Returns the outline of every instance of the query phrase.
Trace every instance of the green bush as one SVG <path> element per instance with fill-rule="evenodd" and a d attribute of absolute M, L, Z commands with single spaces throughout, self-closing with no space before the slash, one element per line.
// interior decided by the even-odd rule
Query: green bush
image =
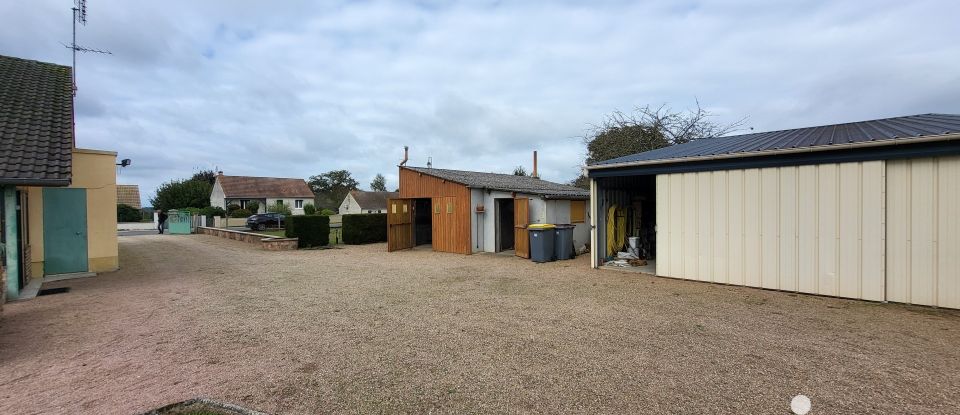
<path fill-rule="evenodd" d="M 248 201 L 246 204 L 246 209 L 251 212 L 254 213 L 258 213 L 259 211 L 260 206 L 259 202 L 255 201 Z"/>
<path fill-rule="evenodd" d="M 272 204 L 267 207 L 267 212 L 272 213 L 277 213 L 282 214 L 286 216 L 291 216 L 292 212 L 288 204 L 276 203 L 278 204 Z"/>
<path fill-rule="evenodd" d="M 309 203 L 308 203 L 303 206 L 304 214 L 307 215 L 312 215 L 316 214 L 316 208 L 313 204 Z"/>
<path fill-rule="evenodd" d="M 290 216 L 285 219 L 285 236 L 289 238 L 299 238 L 298 245 L 301 248 L 319 246 L 324 246 L 329 244 L 329 235 L 330 231 L 329 222 L 329 217 L 313 215 L 300 215 L 296 216 Z"/>
<path fill-rule="evenodd" d="M 244 218 L 248 217 L 252 215 L 252 213 L 246 209 L 241 208 L 239 209 L 234 210 L 228 215 L 232 218 Z"/>
<path fill-rule="evenodd" d="M 214 216 L 221 217 L 225 217 L 226 213 L 224 209 L 219 207 L 214 206 L 211 206 L 200 209 L 200 215 L 210 217 Z"/>
<path fill-rule="evenodd" d="M 187 207 L 185 208 L 181 208 L 177 209 L 178 211 L 183 212 L 185 211 L 190 213 L 192 215 L 200 215 L 201 213 L 201 208 L 191 207 Z"/>
<path fill-rule="evenodd" d="M 323 209 L 318 213 L 319 215 L 328 216 L 334 215 L 337 213 L 330 209 Z"/>
<path fill-rule="evenodd" d="M 342 232 L 344 244 L 362 244 L 387 241 L 387 214 L 347 214 L 342 216 Z"/>
<path fill-rule="evenodd" d="M 240 205 L 233 203 L 227 205 L 226 210 L 228 213 L 232 213 L 232 212 L 237 210 L 241 208 Z"/>
<path fill-rule="evenodd" d="M 140 222 L 142 219 L 141 211 L 129 205 L 123 204 L 117 204 L 117 214 L 119 222 Z"/>

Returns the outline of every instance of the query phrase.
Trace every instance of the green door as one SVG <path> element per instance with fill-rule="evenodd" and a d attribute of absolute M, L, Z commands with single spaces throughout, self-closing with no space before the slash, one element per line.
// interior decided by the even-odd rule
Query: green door
<path fill-rule="evenodd" d="M 86 189 L 44 188 L 43 195 L 44 272 L 46 275 L 81 272 L 88 272 L 88 264 Z"/>

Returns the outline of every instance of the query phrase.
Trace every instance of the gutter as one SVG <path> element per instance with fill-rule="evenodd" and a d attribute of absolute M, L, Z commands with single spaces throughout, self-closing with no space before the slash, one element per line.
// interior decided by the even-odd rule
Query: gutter
<path fill-rule="evenodd" d="M 587 171 L 628 167 L 667 164 L 676 164 L 690 162 L 756 157 L 775 155 L 807 153 L 854 149 L 875 147 L 950 141 L 960 139 L 960 133 L 951 133 L 943 135 L 909 139 L 905 138 L 900 138 L 854 143 L 833 144 L 799 148 L 766 150 L 738 153 L 733 153 L 714 155 L 685 157 L 669 159 L 662 159 L 614 163 L 586 166 Z"/>
<path fill-rule="evenodd" d="M 68 187 L 71 183 L 71 179 L 39 179 L 17 178 L 0 178 L 0 185 L 30 186 L 47 187 Z"/>

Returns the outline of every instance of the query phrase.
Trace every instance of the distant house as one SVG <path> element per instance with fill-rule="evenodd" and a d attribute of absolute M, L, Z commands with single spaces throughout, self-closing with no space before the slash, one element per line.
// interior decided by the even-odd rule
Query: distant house
<path fill-rule="evenodd" d="M 226 209 L 228 205 L 235 204 L 243 208 L 247 207 L 252 200 L 259 204 L 258 213 L 265 213 L 268 205 L 284 204 L 288 206 L 294 215 L 303 215 L 303 205 L 313 202 L 314 194 L 305 180 L 293 178 L 252 177 L 244 176 L 227 176 L 219 171 L 210 198 L 210 205 Z"/>
<path fill-rule="evenodd" d="M 140 198 L 140 194 L 138 185 L 125 185 L 117 184 L 117 204 L 124 204 L 138 209 L 142 209 Z"/>
<path fill-rule="evenodd" d="M 75 147 L 73 86 L 70 67 L 36 61 L 0 56 L 0 191 L 2 198 L 0 213 L 3 217 L 2 235 L 4 259 L 0 268 L 0 276 L 5 277 L 0 285 L 0 294 L 9 299 L 19 298 L 22 289 L 35 280 L 54 274 L 69 274 L 112 271 L 118 269 L 118 245 L 116 229 L 116 152 L 81 149 Z"/>
<path fill-rule="evenodd" d="M 346 214 L 375 213 L 386 213 L 388 199 L 399 198 L 399 192 L 392 192 L 366 191 L 354 190 L 349 192 L 342 202 L 339 208 L 339 214 Z"/>

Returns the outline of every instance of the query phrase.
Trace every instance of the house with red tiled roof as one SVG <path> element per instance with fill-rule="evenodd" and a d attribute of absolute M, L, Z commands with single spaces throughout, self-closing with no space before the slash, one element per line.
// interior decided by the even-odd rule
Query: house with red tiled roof
<path fill-rule="evenodd" d="M 251 202 L 259 203 L 259 213 L 263 213 L 269 205 L 283 204 L 288 206 L 293 214 L 300 215 L 304 213 L 303 208 L 306 203 L 313 203 L 314 194 L 305 180 L 297 178 L 285 178 L 238 176 L 228 176 L 219 171 L 210 196 L 210 205 L 226 209 L 229 205 L 234 204 L 246 209 Z"/>

